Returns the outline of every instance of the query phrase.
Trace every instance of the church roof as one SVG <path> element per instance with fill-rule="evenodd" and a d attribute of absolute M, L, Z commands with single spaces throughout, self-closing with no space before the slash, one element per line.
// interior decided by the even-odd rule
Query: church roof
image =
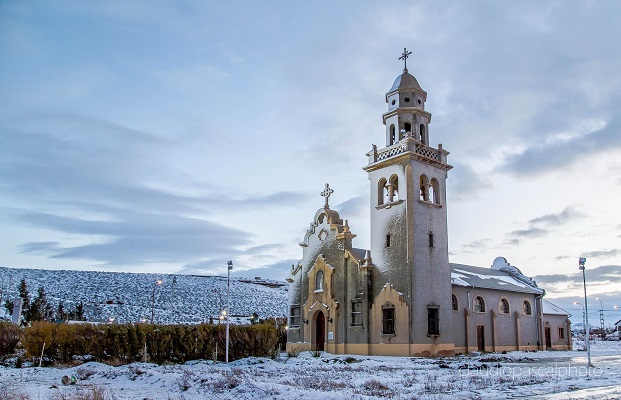
<path fill-rule="evenodd" d="M 450 263 L 451 271 L 451 281 L 453 285 L 517 292 L 523 293 L 540 294 L 544 293 L 543 289 L 537 287 L 533 280 L 528 283 L 528 278 L 520 279 L 505 272 L 500 270 L 489 268 L 478 267 L 460 264 Z"/>
<path fill-rule="evenodd" d="M 350 251 L 353 256 L 359 261 L 364 261 L 367 250 L 363 249 L 356 248 L 352 248 Z"/>
<path fill-rule="evenodd" d="M 403 73 L 397 77 L 388 93 L 398 90 L 404 91 L 407 90 L 412 90 L 423 91 L 419 84 L 414 76 L 408 73 L 407 68 Z"/>
<path fill-rule="evenodd" d="M 544 299 L 543 302 L 543 314 L 560 315 L 571 315 L 567 311 L 548 301 Z"/>

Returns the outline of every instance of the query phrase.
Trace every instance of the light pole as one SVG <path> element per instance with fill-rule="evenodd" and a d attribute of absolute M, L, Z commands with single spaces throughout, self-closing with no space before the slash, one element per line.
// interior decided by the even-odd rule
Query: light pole
<path fill-rule="evenodd" d="M 599 297 L 595 299 L 599 301 L 600 301 L 600 336 L 603 340 L 605 337 L 605 330 L 604 332 L 605 326 L 604 316 L 603 312 L 604 312 L 602 300 Z"/>
<path fill-rule="evenodd" d="M 586 332 L 586 339 L 587 355 L 588 367 L 592 367 L 591 361 L 590 348 L 590 329 L 588 321 L 588 315 L 587 294 L 586 289 L 585 268 L 586 258 L 581 257 L 579 260 L 579 268 L 582 272 L 583 277 L 584 299 L 585 320 L 586 328 L 585 326 Z"/>
<path fill-rule="evenodd" d="M 159 280 L 156 280 L 153 287 L 152 298 L 152 307 L 151 320 L 151 324 L 155 323 L 154 322 L 154 314 L 155 296 L 155 291 L 157 286 L 161 285 L 163 281 L 161 279 L 157 279 Z"/>
<path fill-rule="evenodd" d="M 228 363 L 229 355 L 229 331 L 230 309 L 230 272 L 233 268 L 233 263 L 229 260 L 227 263 L 227 298 L 226 329 L 226 358 L 225 356 L 226 363 Z"/>

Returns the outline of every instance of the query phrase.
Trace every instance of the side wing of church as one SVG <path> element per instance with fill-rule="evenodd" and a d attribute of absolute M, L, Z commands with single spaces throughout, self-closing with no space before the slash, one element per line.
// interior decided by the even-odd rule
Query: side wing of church
<path fill-rule="evenodd" d="M 447 355 L 475 351 L 533 350 L 547 348 L 570 349 L 571 341 L 568 315 L 543 299 L 545 291 L 500 256 L 489 269 L 449 263 L 446 191 L 447 173 L 453 167 L 447 163 L 448 152 L 440 145 L 436 148 L 430 146 L 429 135 L 430 113 L 425 111 L 426 93 L 405 67 L 385 96 L 389 108 L 383 115 L 385 130 L 385 147 L 374 146 L 368 154 L 368 164 L 364 167 L 370 182 L 371 249 L 353 248 L 354 235 L 336 211 L 330 209 L 328 200 L 332 190 L 328 187 L 321 193 L 325 198 L 325 206 L 317 211 L 301 244 L 303 257 L 292 269 L 289 278 L 289 310 L 288 349 L 325 351 L 337 354 L 421 356 Z M 544 309 L 544 303 L 549 303 L 549 314 Z"/>

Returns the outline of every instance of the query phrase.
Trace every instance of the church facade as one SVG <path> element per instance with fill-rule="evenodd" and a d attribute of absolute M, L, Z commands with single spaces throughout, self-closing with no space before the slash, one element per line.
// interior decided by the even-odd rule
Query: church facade
<path fill-rule="evenodd" d="M 405 67 L 385 96 L 389 108 L 383 115 L 385 130 L 385 147 L 372 146 L 365 169 L 370 182 L 371 236 L 370 249 L 353 248 L 354 234 L 336 211 L 330 209 L 328 200 L 332 191 L 327 184 L 324 191 L 325 205 L 317 211 L 300 245 L 303 251 L 302 259 L 292 267 L 289 277 L 289 300 L 288 349 L 325 351 L 337 354 L 424 356 L 459 354 L 474 351 L 499 351 L 571 348 L 571 336 L 567 313 L 543 299 L 545 291 L 501 257 L 495 259 L 490 269 L 449 263 L 446 191 L 446 179 L 452 167 L 447 160 L 448 153 L 441 145 L 431 147 L 429 137 L 430 113 L 425 110 L 427 94 Z"/>

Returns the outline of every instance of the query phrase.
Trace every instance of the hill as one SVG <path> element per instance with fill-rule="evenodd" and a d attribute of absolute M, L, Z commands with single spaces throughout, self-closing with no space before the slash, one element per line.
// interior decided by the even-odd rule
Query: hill
<path fill-rule="evenodd" d="M 62 270 L 23 269 L 0 267 L 0 296 L 3 302 L 8 298 L 14 299 L 17 295 L 17 290 L 20 280 L 25 277 L 30 295 L 35 296 L 38 286 L 44 286 L 49 301 L 55 309 L 61 300 L 66 308 L 73 308 L 80 300 L 85 306 L 85 316 L 88 321 L 107 322 L 112 318 L 119 323 L 150 321 L 153 306 L 154 322 L 164 324 L 209 322 L 210 318 L 216 319 L 226 305 L 227 277 L 210 276 L 128 273 Z M 287 315 L 287 286 L 285 282 L 255 279 L 231 278 L 231 315 L 247 317 L 256 312 L 260 318 L 283 317 Z M 247 322 L 247 318 L 232 318 L 232 321 Z M 154 284 L 159 279 L 163 280 L 161 285 Z M 4 307 L 1 308 L 0 317 L 4 315 Z"/>

